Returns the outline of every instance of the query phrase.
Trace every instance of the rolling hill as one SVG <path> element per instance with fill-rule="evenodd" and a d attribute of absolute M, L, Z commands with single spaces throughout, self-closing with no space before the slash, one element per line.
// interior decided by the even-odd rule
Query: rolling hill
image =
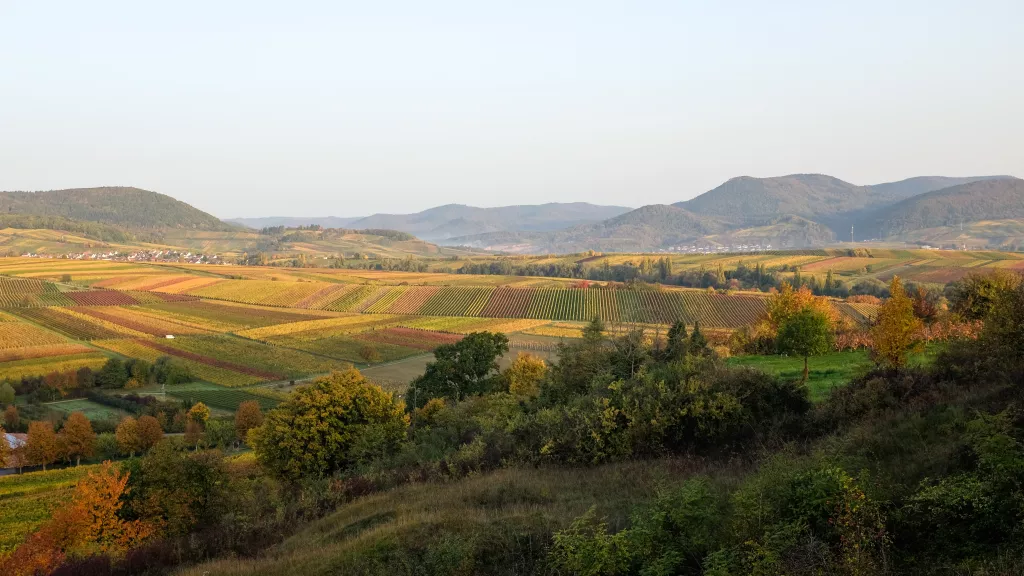
<path fill-rule="evenodd" d="M 429 241 L 493 232 L 550 231 L 568 228 L 579 225 L 598 222 L 628 212 L 629 208 L 614 206 L 602 206 L 585 203 L 550 203 L 541 205 L 527 205 L 481 208 L 456 204 L 445 205 L 410 214 L 379 214 L 358 218 L 322 218 L 280 217 L 233 219 L 229 221 L 256 228 L 279 225 L 320 224 L 326 227 L 341 227 L 359 229 L 391 229 L 409 233 Z"/>
<path fill-rule="evenodd" d="M 961 223 L 1024 218 L 1024 179 L 1000 179 L 976 181 L 918 195 L 875 211 L 865 225 L 871 230 L 877 230 L 879 237 L 893 237 L 924 229 L 957 226 Z"/>
<path fill-rule="evenodd" d="M 361 219 L 361 217 L 346 218 L 342 217 L 328 216 L 326 217 L 267 217 L 245 218 L 228 218 L 223 221 L 259 230 L 263 228 L 280 226 L 291 227 L 317 225 L 327 228 L 349 228 L 351 224 Z"/>
<path fill-rule="evenodd" d="M 177 228 L 205 230 L 234 230 L 232 226 L 207 213 L 166 195 L 131 187 L 101 187 L 33 192 L 0 192 L 0 214 L 62 217 L 74 220 L 103 223 L 131 229 Z"/>

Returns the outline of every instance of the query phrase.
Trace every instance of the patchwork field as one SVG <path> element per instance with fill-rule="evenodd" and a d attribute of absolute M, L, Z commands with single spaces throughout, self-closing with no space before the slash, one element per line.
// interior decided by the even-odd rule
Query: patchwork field
<path fill-rule="evenodd" d="M 353 365 L 391 388 L 399 389 L 420 372 L 436 346 L 458 341 L 465 334 L 483 330 L 509 333 L 514 350 L 552 355 L 560 338 L 577 338 L 584 323 L 599 316 L 612 332 L 636 325 L 663 332 L 671 322 L 697 323 L 716 336 L 753 323 L 765 308 L 765 293 L 585 283 L 569 279 L 359 270 L 195 265 L 166 265 L 15 258 L 0 258 L 0 379 L 14 379 L 88 367 L 98 370 L 110 357 L 142 359 L 151 362 L 168 355 L 189 368 L 196 382 L 167 390 L 174 398 L 199 399 L 218 409 L 232 411 L 242 400 L 257 397 L 267 407 L 277 401 L 276 387 Z M 885 251 L 823 251 L 746 255 L 671 255 L 673 266 L 689 269 L 762 265 L 790 270 L 800 267 L 803 274 L 882 278 L 893 273 L 928 278 L 987 268 L 1024 266 L 1024 256 L 997 252 Z M 875 305 L 835 301 L 836 310 L 855 324 L 865 325 L 873 321 Z M 639 255 L 576 255 L 582 266 L 619 265 Z M 550 263 L 568 262 L 568 256 L 533 259 Z M 104 413 L 98 407 L 81 406 L 92 414 Z"/>

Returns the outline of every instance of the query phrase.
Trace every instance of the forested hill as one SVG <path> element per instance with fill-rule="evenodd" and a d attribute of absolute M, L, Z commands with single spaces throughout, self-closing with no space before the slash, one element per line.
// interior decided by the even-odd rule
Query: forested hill
<path fill-rule="evenodd" d="M 878 211 L 871 222 L 883 237 L 893 236 L 916 230 L 957 225 L 961 223 L 1005 219 L 1024 218 L 1024 179 L 999 179 L 978 181 L 942 189 L 913 197 Z"/>
<path fill-rule="evenodd" d="M 305 218 L 277 217 L 228 219 L 232 222 L 256 228 L 281 225 L 291 226 L 317 224 L 327 227 L 338 227 L 364 229 L 390 229 L 409 233 L 428 241 L 445 240 L 457 237 L 496 232 L 508 233 L 558 230 L 580 225 L 594 223 L 629 212 L 630 208 L 615 206 L 605 206 L 578 202 L 574 203 L 551 203 L 539 205 L 521 205 L 484 208 L 455 204 L 444 205 L 409 214 L 376 214 L 359 218 L 315 217 Z"/>
<path fill-rule="evenodd" d="M 35 192 L 0 192 L 0 214 L 8 215 L 57 216 L 81 221 L 96 222 L 128 228 L 174 228 L 212 230 L 232 230 L 236 228 L 213 216 L 167 195 L 131 187 L 99 187 Z"/>
<path fill-rule="evenodd" d="M 959 178 L 932 176 L 910 178 L 902 181 L 872 185 L 855 185 L 831 176 L 820 174 L 795 174 L 771 178 L 736 177 L 697 197 L 674 205 L 701 215 L 721 217 L 740 222 L 787 215 L 795 215 L 828 221 L 840 216 L 895 203 L 917 195 L 972 182 L 1005 179 L 1010 177 L 1002 176 L 984 176 Z"/>

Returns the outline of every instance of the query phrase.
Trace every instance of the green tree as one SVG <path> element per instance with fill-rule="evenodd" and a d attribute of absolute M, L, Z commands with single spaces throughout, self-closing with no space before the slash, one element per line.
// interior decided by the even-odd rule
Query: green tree
<path fill-rule="evenodd" d="M 497 360 L 500 356 L 508 351 L 508 338 L 502 333 L 479 332 L 469 334 L 459 342 L 438 347 L 434 352 L 435 360 L 427 364 L 424 374 L 414 380 L 410 385 L 406 395 L 408 405 L 415 408 L 421 407 L 431 398 L 448 398 L 458 401 L 470 395 L 482 394 L 491 391 L 494 387 L 499 368 Z"/>
<path fill-rule="evenodd" d="M 249 438 L 259 462 L 268 470 L 286 479 L 297 481 L 304 477 L 321 477 L 350 467 L 360 461 L 367 450 L 386 453 L 396 450 L 404 438 L 409 420 L 402 402 L 364 378 L 355 368 L 319 378 L 295 391 L 289 399 L 267 414 L 262 425 L 250 431 Z"/>
<path fill-rule="evenodd" d="M 9 382 L 3 382 L 0 386 L 0 405 L 12 405 L 15 400 L 15 391 Z"/>
<path fill-rule="evenodd" d="M 899 370 L 905 365 L 909 354 L 917 343 L 917 334 L 922 322 L 914 315 L 914 308 L 912 299 L 906 295 L 902 281 L 898 276 L 894 276 L 890 284 L 890 297 L 878 307 L 877 320 L 871 331 L 872 339 L 872 354 L 879 365 Z"/>
<path fill-rule="evenodd" d="M 688 346 L 688 337 L 685 323 L 678 319 L 670 328 L 667 335 L 666 358 L 669 362 L 681 359 L 686 355 Z"/>
<path fill-rule="evenodd" d="M 228 447 L 234 443 L 236 439 L 235 428 L 232 423 L 222 420 L 211 420 L 206 424 L 205 435 L 205 439 L 207 446 L 215 447 L 223 449 Z"/>
<path fill-rule="evenodd" d="M 120 360 L 116 358 L 110 358 L 104 365 L 96 375 L 96 383 L 105 388 L 122 388 L 129 379 L 129 375 L 124 363 Z"/>
<path fill-rule="evenodd" d="M 694 355 L 700 354 L 706 350 L 708 345 L 707 339 L 703 334 L 700 329 L 699 321 L 695 321 L 693 331 L 690 336 L 689 341 L 689 352 Z"/>
<path fill-rule="evenodd" d="M 804 363 L 802 382 L 806 383 L 809 372 L 808 365 L 809 357 L 824 354 L 830 351 L 832 344 L 832 335 L 831 322 L 825 314 L 812 308 L 805 308 L 786 319 L 780 327 L 778 337 L 778 349 L 783 352 L 803 357 Z"/>
<path fill-rule="evenodd" d="M 1021 285 L 1022 281 L 1021 275 L 1006 270 L 996 269 L 988 273 L 973 273 L 954 283 L 948 291 L 951 310 L 967 320 L 983 320 L 987 318 L 996 306 L 1000 296 L 1009 292 Z"/>

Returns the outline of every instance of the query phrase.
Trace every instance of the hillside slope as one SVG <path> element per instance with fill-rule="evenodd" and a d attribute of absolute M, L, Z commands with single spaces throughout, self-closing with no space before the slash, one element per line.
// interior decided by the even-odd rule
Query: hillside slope
<path fill-rule="evenodd" d="M 552 231 L 604 220 L 628 212 L 629 208 L 614 206 L 602 206 L 585 203 L 551 203 L 540 205 L 529 205 L 483 208 L 454 204 L 440 206 L 412 214 L 377 214 L 359 219 L 348 225 L 353 228 L 369 228 L 392 229 L 410 233 L 425 240 L 437 240 L 482 233 L 505 231 L 513 232 L 524 231 Z"/>
<path fill-rule="evenodd" d="M 329 216 L 325 217 L 266 217 L 244 218 L 228 218 L 223 221 L 259 230 L 263 228 L 280 226 L 291 227 L 317 225 L 327 228 L 347 228 L 354 222 L 358 221 L 362 217 L 342 217 Z"/>
<path fill-rule="evenodd" d="M 648 205 L 604 221 L 581 225 L 559 231 L 547 232 L 500 232 L 452 238 L 447 243 L 515 252 L 575 252 L 591 250 L 632 252 L 651 250 L 686 242 L 691 242 L 706 235 L 724 232 L 728 227 L 721 220 L 698 215 L 677 206 L 665 205 Z"/>
<path fill-rule="evenodd" d="M 894 205 L 878 209 L 865 224 L 882 237 L 892 237 L 918 230 L 947 226 L 955 226 L 961 223 L 1005 219 L 1024 218 L 1024 179 L 1002 179 L 971 182 L 912 197 Z"/>
<path fill-rule="evenodd" d="M 46 216 L 58 216 L 81 221 L 97 222 L 130 228 L 176 228 L 210 230 L 233 230 L 232 226 L 207 213 L 166 195 L 131 187 L 100 187 L 34 192 L 0 192 L 0 213 L 7 214 Z"/>

